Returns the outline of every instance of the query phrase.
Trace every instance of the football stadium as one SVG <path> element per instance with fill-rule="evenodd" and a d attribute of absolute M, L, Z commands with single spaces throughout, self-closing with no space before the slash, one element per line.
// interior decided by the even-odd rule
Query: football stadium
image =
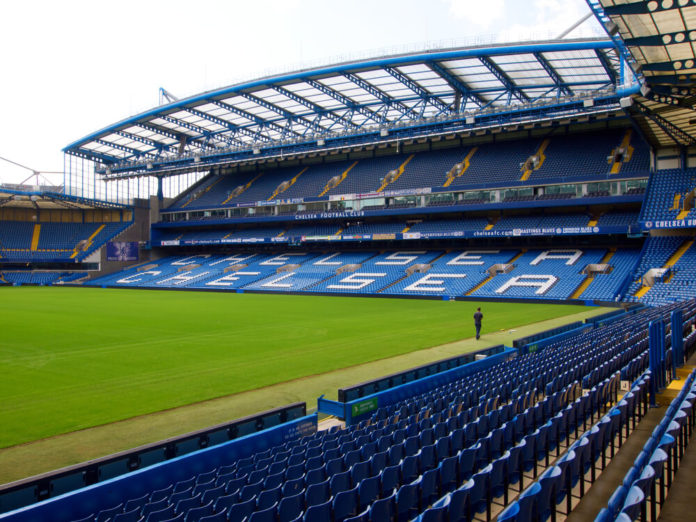
<path fill-rule="evenodd" d="M 179 99 L 162 88 L 161 103 L 65 144 L 62 182 L 0 183 L 0 359 L 3 370 L 0 445 L 0 521 L 117 522 L 568 521 L 689 520 L 693 515 L 696 450 L 690 448 L 696 417 L 696 0 L 587 0 L 588 17 L 603 28 L 599 37 L 572 37 L 437 48 L 365 57 L 250 79 Z M 475 329 L 477 308 L 484 318 Z"/>

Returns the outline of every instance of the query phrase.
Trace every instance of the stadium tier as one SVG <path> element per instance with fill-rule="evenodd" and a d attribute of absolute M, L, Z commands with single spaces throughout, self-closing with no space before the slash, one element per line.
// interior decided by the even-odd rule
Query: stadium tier
<path fill-rule="evenodd" d="M 451 297 L 516 298 L 566 300 L 571 298 L 613 301 L 619 297 L 619 290 L 626 285 L 639 259 L 640 253 L 637 249 L 552 249 L 546 250 L 476 249 L 450 252 L 434 251 L 412 251 L 343 253 L 336 251 L 322 254 L 309 252 L 289 252 L 282 254 L 238 254 L 229 256 L 206 254 L 168 257 L 114 274 L 89 281 L 86 285 L 162 288 L 184 288 L 387 295 Z"/>
<path fill-rule="evenodd" d="M 358 408 L 346 427 L 318 431 L 316 414 L 259 433 L 194 452 L 0 516 L 9 521 L 42 519 L 95 521 L 99 520 L 306 521 L 487 520 L 540 520 L 570 515 L 647 415 L 651 385 L 665 383 L 677 344 L 654 344 L 653 325 L 679 317 L 680 342 L 690 353 L 696 340 L 692 331 L 696 318 L 695 301 L 623 313 L 605 325 L 588 324 L 540 343 L 501 353 L 356 400 L 373 405 L 363 412 Z M 611 508 L 628 514 L 647 509 L 664 509 L 664 494 L 676 476 L 693 431 L 694 403 L 692 371 L 624 482 L 630 488 L 608 502 Z M 649 351 L 660 349 L 666 364 L 655 368 Z M 621 380 L 633 384 L 618 402 Z M 660 495 L 654 486 L 663 472 L 670 480 L 660 482 Z M 631 493 L 640 487 L 642 496 Z"/>
<path fill-rule="evenodd" d="M 279 200 L 318 200 L 340 195 L 406 191 L 418 189 L 460 189 L 503 186 L 522 187 L 537 184 L 553 184 L 582 181 L 605 180 L 649 175 L 649 151 L 643 142 L 633 137 L 630 130 L 618 129 L 589 135 L 550 135 L 546 138 L 487 143 L 472 147 L 416 152 L 313 165 L 270 169 L 231 175 L 211 175 L 199 183 L 168 207 L 168 211 L 223 208 L 229 206 Z M 631 150 L 619 162 L 609 161 L 613 151 L 623 144 Z"/>
<path fill-rule="evenodd" d="M 350 217 L 341 221 L 317 220 L 301 225 L 295 221 L 285 222 L 279 226 L 229 226 L 212 229 L 203 227 L 183 228 L 181 223 L 157 227 L 153 245 L 158 246 L 251 243 L 283 243 L 302 238 L 315 241 L 336 241 L 379 238 L 386 239 L 421 239 L 529 235 L 599 234 L 625 233 L 637 223 L 638 211 L 601 211 L 595 216 L 592 212 L 582 213 L 541 213 L 529 215 L 493 215 L 482 217 L 471 217 L 465 215 L 458 219 L 438 219 L 433 216 L 412 216 L 387 222 L 367 221 Z"/>
<path fill-rule="evenodd" d="M 650 178 L 645 200 L 641 214 L 640 221 L 677 220 L 694 217 L 693 208 L 693 192 L 696 187 L 696 169 L 688 169 L 682 170 L 670 169 L 653 173 Z"/>
<path fill-rule="evenodd" d="M 34 223 L 5 221 L 0 228 L 0 260 L 16 262 L 49 261 L 81 261 L 101 247 L 109 240 L 119 235 L 130 226 L 132 222 L 102 223 Z"/>

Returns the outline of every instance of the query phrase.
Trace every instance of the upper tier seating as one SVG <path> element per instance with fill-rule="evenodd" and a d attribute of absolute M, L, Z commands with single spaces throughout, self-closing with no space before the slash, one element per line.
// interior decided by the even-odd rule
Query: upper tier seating
<path fill-rule="evenodd" d="M 287 167 L 221 176 L 213 175 L 179 197 L 168 209 L 187 209 L 219 208 L 229 205 L 279 199 L 290 199 L 347 194 L 361 194 L 446 186 L 455 189 L 526 185 L 540 183 L 608 179 L 612 176 L 648 174 L 648 148 L 633 137 L 630 143 L 634 150 L 629 162 L 623 163 L 617 174 L 609 174 L 613 166 L 606 159 L 627 135 L 623 128 L 599 133 L 535 138 L 516 141 L 502 141 L 458 148 L 383 156 L 312 165 Z M 531 170 L 525 177 L 525 170 L 519 166 L 543 149 L 544 160 L 536 170 Z M 464 171 L 457 173 L 453 168 L 458 164 L 465 165 Z M 339 183 L 330 189 L 328 182 L 334 177 Z M 610 194 L 595 192 L 593 197 Z"/>
<path fill-rule="evenodd" d="M 102 223 L 36 223 L 5 221 L 0 228 L 0 258 L 12 261 L 81 261 L 109 240 L 123 232 L 132 223 L 128 222 Z"/>
<path fill-rule="evenodd" d="M 651 174 L 647 191 L 640 218 L 642 221 L 672 220 L 676 219 L 680 212 L 683 205 L 683 198 L 686 193 L 696 188 L 696 169 L 670 169 L 655 172 Z"/>

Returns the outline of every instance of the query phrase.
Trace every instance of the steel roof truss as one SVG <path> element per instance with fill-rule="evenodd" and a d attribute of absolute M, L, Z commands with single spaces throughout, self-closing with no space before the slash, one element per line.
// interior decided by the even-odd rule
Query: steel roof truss
<path fill-rule="evenodd" d="M 155 156 L 150 152 L 146 152 L 140 151 L 136 149 L 119 144 L 111 142 L 102 139 L 98 139 L 93 142 L 119 150 L 128 154 L 132 157 L 139 158 L 143 156 Z"/>
<path fill-rule="evenodd" d="M 605 14 L 609 16 L 639 15 L 646 14 L 652 14 L 663 11 L 676 10 L 681 7 L 681 2 L 674 1 L 661 2 L 657 1 L 643 2 L 638 2 L 627 4 L 622 4 L 603 7 Z"/>
<path fill-rule="evenodd" d="M 387 94 L 365 80 L 364 80 L 355 74 L 348 72 L 344 72 L 343 76 L 379 100 L 386 105 L 401 112 L 402 116 L 407 115 L 412 112 L 410 108 Z"/>
<path fill-rule="evenodd" d="M 544 56 L 540 53 L 533 53 L 533 55 L 546 72 L 557 86 L 558 92 L 558 96 L 559 98 L 562 94 L 568 96 L 572 96 L 573 92 L 561 78 L 557 72 Z"/>
<path fill-rule="evenodd" d="M 611 80 L 613 85 L 618 85 L 619 77 L 616 70 L 613 66 L 608 54 L 599 49 L 595 51 L 598 59 L 607 74 Z"/>
<path fill-rule="evenodd" d="M 336 114 L 332 111 L 327 110 L 312 102 L 281 86 L 274 85 L 273 89 L 290 99 L 306 107 L 316 113 L 320 117 L 313 122 L 313 123 L 320 128 L 324 129 L 320 124 L 321 117 L 326 117 L 330 119 L 334 122 L 329 128 L 333 127 L 334 124 L 338 123 L 355 128 L 359 128 L 354 123 Z"/>
<path fill-rule="evenodd" d="M 477 106 L 482 107 L 486 105 L 487 101 L 475 92 L 459 78 L 456 76 L 443 65 L 437 62 L 427 62 L 427 64 L 432 70 L 438 74 L 452 87 L 455 93 L 461 93 L 461 100 L 457 107 L 454 108 L 456 112 L 462 112 L 466 107 L 468 100 L 472 100 Z"/>
<path fill-rule="evenodd" d="M 351 110 L 352 116 L 357 112 L 378 124 L 383 124 L 385 121 L 380 115 L 364 106 L 358 105 L 346 96 L 338 92 L 315 80 L 307 78 L 305 83 L 336 100 L 343 104 L 347 108 Z"/>
<path fill-rule="evenodd" d="M 205 148 L 216 150 L 216 147 L 208 143 L 208 139 L 212 134 L 212 133 L 196 125 L 175 118 L 169 115 L 161 115 L 158 117 L 168 122 L 196 133 L 197 135 L 182 134 L 177 138 L 180 142 L 179 150 L 181 150 L 182 137 L 185 137 L 185 144 L 192 140 L 200 144 Z M 230 140 L 221 138 L 226 144 L 231 145 Z M 201 143 L 200 140 L 204 140 Z"/>
<path fill-rule="evenodd" d="M 142 137 L 125 131 L 116 131 L 117 135 L 139 142 L 152 147 L 156 151 L 158 156 L 162 151 L 171 152 L 171 146 L 160 142 L 155 141 L 151 139 Z"/>
<path fill-rule="evenodd" d="M 691 136 L 662 117 L 654 112 L 648 107 L 636 100 L 634 100 L 634 106 L 638 111 L 657 125 L 666 133 L 678 144 L 684 146 L 688 146 L 696 144 L 696 139 Z"/>
<path fill-rule="evenodd" d="M 111 164 L 120 162 L 123 159 L 117 157 L 90 150 L 86 150 L 81 147 L 76 151 L 72 150 L 67 153 L 75 156 L 94 161 L 95 158 L 99 160 L 105 164 Z"/>
<path fill-rule="evenodd" d="M 204 112 L 194 108 L 188 108 L 184 109 L 188 112 L 207 120 L 220 125 L 232 131 L 233 135 L 224 134 L 221 132 L 210 132 L 210 136 L 215 136 L 220 139 L 227 139 L 231 140 L 238 145 L 244 145 L 245 143 L 240 139 L 235 136 L 235 134 L 241 134 L 252 137 L 254 139 L 260 141 L 270 141 L 270 138 L 262 135 L 260 129 L 258 133 L 251 130 L 232 123 L 228 121 Z"/>
<path fill-rule="evenodd" d="M 439 108 L 439 114 L 452 112 L 452 108 L 440 100 L 441 99 L 428 91 L 406 75 L 402 73 L 395 68 L 391 67 L 386 67 L 383 69 L 412 91 L 421 97 L 424 101 L 429 102 Z"/>
<path fill-rule="evenodd" d="M 169 129 L 160 126 L 151 122 L 141 122 L 136 124 L 137 126 L 173 140 L 180 141 L 180 134 L 174 132 Z"/>
<path fill-rule="evenodd" d="M 530 101 L 529 97 L 521 89 L 515 85 L 505 72 L 489 58 L 485 56 L 477 57 L 481 63 L 494 75 L 496 79 L 504 85 L 507 90 L 508 98 L 508 103 L 511 101 L 513 96 L 517 97 L 521 101 L 526 102 Z"/>
<path fill-rule="evenodd" d="M 267 127 L 273 128 L 279 132 L 282 132 L 282 127 L 272 122 L 263 119 L 254 114 L 248 112 L 220 100 L 210 100 L 211 103 L 233 114 L 235 114 L 253 122 L 260 127 L 269 126 Z"/>
<path fill-rule="evenodd" d="M 295 115 L 295 114 L 250 93 L 239 93 L 239 95 L 266 109 L 275 113 L 287 120 L 296 123 L 312 128 L 314 123 L 302 116 Z M 320 126 L 314 130 L 319 132 L 323 130 Z M 301 133 L 293 131 L 297 136 L 301 136 Z"/>

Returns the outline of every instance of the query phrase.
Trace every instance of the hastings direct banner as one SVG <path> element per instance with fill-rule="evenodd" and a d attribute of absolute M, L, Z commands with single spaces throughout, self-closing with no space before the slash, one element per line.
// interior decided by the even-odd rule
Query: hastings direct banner
<path fill-rule="evenodd" d="M 138 248 L 138 242 L 107 242 L 107 261 L 137 261 L 139 253 Z"/>

